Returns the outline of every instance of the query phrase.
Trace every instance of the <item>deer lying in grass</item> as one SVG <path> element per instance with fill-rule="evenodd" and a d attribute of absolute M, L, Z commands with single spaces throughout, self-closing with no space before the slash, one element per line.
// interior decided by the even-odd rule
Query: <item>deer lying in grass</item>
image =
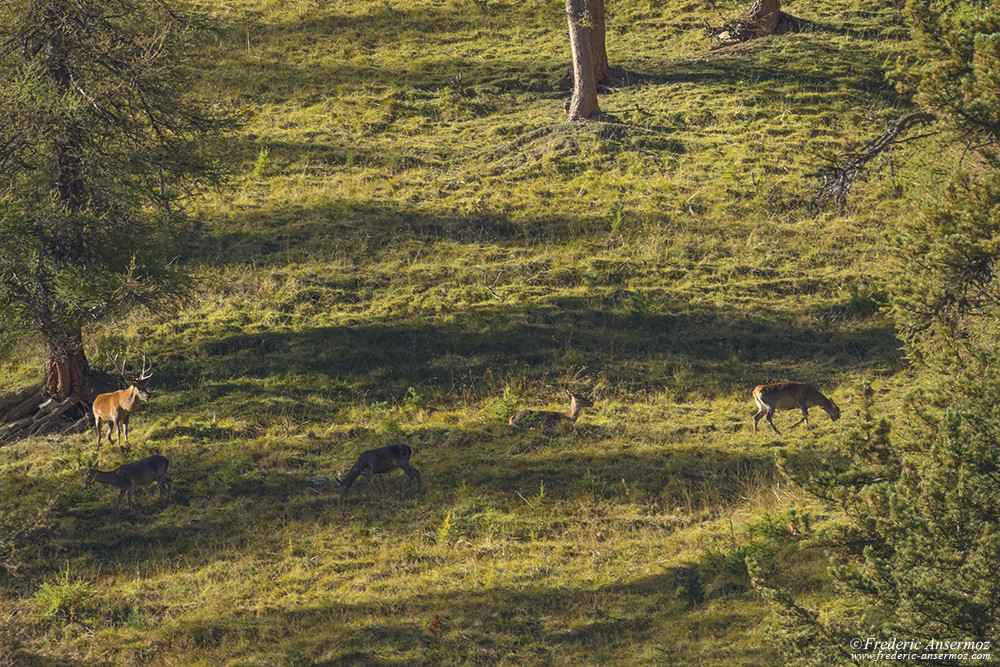
<path fill-rule="evenodd" d="M 798 382 L 782 382 L 757 386 L 753 391 L 753 397 L 759 409 L 758 413 L 754 417 L 754 432 L 756 433 L 759 420 L 766 416 L 767 422 L 775 432 L 780 435 L 780 431 L 773 425 L 772 416 L 776 410 L 794 409 L 799 408 L 804 416 L 793 427 L 803 422 L 808 426 L 808 407 L 819 407 L 826 411 L 832 420 L 836 421 L 840 418 L 841 412 L 838 406 L 812 386 L 806 383 Z"/>
<path fill-rule="evenodd" d="M 533 427 L 536 423 L 548 428 L 553 428 L 562 423 L 574 423 L 578 418 L 582 408 L 594 406 L 591 400 L 579 394 L 565 390 L 570 398 L 570 408 L 568 412 L 562 413 L 552 411 L 522 410 L 510 418 L 509 425 L 526 426 Z"/>
<path fill-rule="evenodd" d="M 366 451 L 360 454 L 356 462 L 348 472 L 343 481 L 335 477 L 340 487 L 342 499 L 346 497 L 349 489 L 356 479 L 361 475 L 365 476 L 367 484 L 366 495 L 370 495 L 372 475 L 387 473 L 398 467 L 402 469 L 409 477 L 408 491 L 412 486 L 415 479 L 420 486 L 421 479 L 419 471 L 411 466 L 409 462 L 413 452 L 412 448 L 405 444 L 397 444 Z"/>
<path fill-rule="evenodd" d="M 172 496 L 172 480 L 165 475 L 170 463 L 170 459 L 160 455 L 153 455 L 131 463 L 124 464 L 112 471 L 100 471 L 94 466 L 94 462 L 89 463 L 83 489 L 88 487 L 91 480 L 119 488 L 121 491 L 115 503 L 115 508 L 119 508 L 122 496 L 127 496 L 127 506 L 130 511 L 132 506 L 133 489 L 139 486 L 147 486 L 155 481 L 159 488 L 161 499 L 166 488 L 168 503 Z"/>
<path fill-rule="evenodd" d="M 116 356 L 110 358 L 128 386 L 127 389 L 109 393 L 101 394 L 94 398 L 92 411 L 98 436 L 97 447 L 99 452 L 101 444 L 101 421 L 108 422 L 107 438 L 110 445 L 112 431 L 117 429 L 117 438 L 120 445 L 123 429 L 126 443 L 128 442 L 128 430 L 130 414 L 135 409 L 137 400 L 144 402 L 150 398 L 145 384 L 152 375 L 145 354 L 143 354 L 143 365 L 139 376 L 131 381 L 126 378 L 124 362 Z"/>

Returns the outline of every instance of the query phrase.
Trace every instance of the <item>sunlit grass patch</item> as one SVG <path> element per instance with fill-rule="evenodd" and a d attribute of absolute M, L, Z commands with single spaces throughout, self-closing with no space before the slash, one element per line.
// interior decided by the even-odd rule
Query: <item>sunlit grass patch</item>
<path fill-rule="evenodd" d="M 617 91 L 600 97 L 606 116 L 597 124 L 567 125 L 556 81 L 570 62 L 560 4 L 498 0 L 242 1 L 208 5 L 219 31 L 193 58 L 206 91 L 223 91 L 253 112 L 230 154 L 238 175 L 190 210 L 201 229 L 185 257 L 196 287 L 183 306 L 170 313 L 140 313 L 88 330 L 88 349 L 142 348 L 155 360 L 154 398 L 133 415 L 133 449 L 103 448 L 102 470 L 156 451 L 170 458 L 175 500 L 162 505 L 147 491 L 133 513 L 111 510 L 112 492 L 80 488 L 96 434 L 27 440 L 0 447 L 0 558 L 18 573 L 0 585 L 0 610 L 21 628 L 17 655 L 85 662 L 209 664 L 760 664 L 782 660 L 767 640 L 767 609 L 750 588 L 744 558 L 755 555 L 804 596 L 827 596 L 824 564 L 800 543 L 823 521 L 781 468 L 810 469 L 852 423 L 856 384 L 873 379 L 886 416 L 897 415 L 907 377 L 894 330 L 881 310 L 886 230 L 913 210 L 944 169 L 936 152 L 914 142 L 853 190 L 846 209 L 811 214 L 809 174 L 839 150 L 869 139 L 908 107 L 879 74 L 886 58 L 905 49 L 905 34 L 891 5 L 857 0 L 786 4 L 806 30 L 714 52 L 700 20 L 714 17 L 704 2 L 609 2 L 608 40 Z M 752 434 L 753 385 L 785 379 L 812 381 L 844 408 L 841 423 L 817 414 L 810 429 Z M 375 476 L 370 497 L 359 483 L 342 503 L 336 481 L 364 450 L 406 442 L 423 484 L 409 492 L 401 470 Z M 521 408 L 564 410 L 567 387 L 596 400 L 570 429 L 513 431 L 506 421 Z M 0 377 L 12 388 L 38 378 L 40 352 L 0 341 Z M 63 624 L 73 626 L 63 637 L 36 617 L 35 600 L 45 586 Z M 746 8 L 736 0 L 715 5 L 727 17 Z"/>

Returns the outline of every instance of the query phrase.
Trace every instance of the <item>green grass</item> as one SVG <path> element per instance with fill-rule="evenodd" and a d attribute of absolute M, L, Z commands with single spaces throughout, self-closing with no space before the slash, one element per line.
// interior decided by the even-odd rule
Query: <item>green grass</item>
<path fill-rule="evenodd" d="M 700 19 L 737 15 L 745 3 L 626 0 L 609 4 L 608 43 L 618 91 L 601 97 L 602 123 L 565 125 L 562 94 L 549 88 L 569 62 L 561 4 L 483 0 L 203 3 L 221 28 L 191 62 L 204 75 L 198 95 L 234 97 L 253 113 L 229 156 L 239 176 L 191 210 L 203 229 L 185 258 L 199 285 L 179 313 L 141 313 L 88 330 L 90 350 L 121 344 L 147 351 L 156 364 L 152 399 L 133 417 L 133 459 L 157 451 L 171 458 L 175 502 L 164 506 L 149 489 L 132 514 L 112 511 L 113 490 L 81 487 L 94 434 L 22 441 L 0 448 L 0 559 L 17 568 L 0 577 L 1 654 L 18 664 L 603 664 L 759 665 L 784 659 L 770 640 L 768 607 L 749 588 L 743 557 L 750 555 L 806 601 L 831 598 L 821 554 L 799 548 L 790 512 L 813 512 L 813 524 L 831 519 L 780 473 L 776 461 L 809 467 L 859 418 L 851 410 L 859 381 L 873 381 L 885 416 L 898 415 L 908 374 L 891 323 L 878 310 L 883 273 L 892 258 L 883 235 L 937 187 L 948 150 L 917 143 L 896 151 L 895 184 L 887 169 L 854 187 L 846 211 L 809 215 L 809 173 L 852 141 L 865 142 L 909 108 L 880 75 L 886 59 L 906 51 L 906 31 L 891 3 L 856 0 L 785 4 L 807 27 L 800 33 L 712 52 Z M 845 409 L 837 424 L 817 410 L 812 430 L 752 434 L 752 386 L 786 378 L 815 382 Z M 315 488 L 309 480 L 345 471 L 362 450 L 400 441 L 412 444 L 424 485 L 408 494 L 401 472 L 378 479 L 369 498 L 357 487 L 342 505 L 332 482 Z M 563 409 L 564 386 L 595 397 L 573 430 L 511 432 L 505 418 L 523 407 Z M 0 376 L 11 388 L 37 379 L 41 350 L 4 341 Z M 100 453 L 104 470 L 127 459 L 115 448 Z M 437 614 L 444 633 L 436 640 L 427 629 Z M 66 606 L 78 587 L 86 604 Z"/>

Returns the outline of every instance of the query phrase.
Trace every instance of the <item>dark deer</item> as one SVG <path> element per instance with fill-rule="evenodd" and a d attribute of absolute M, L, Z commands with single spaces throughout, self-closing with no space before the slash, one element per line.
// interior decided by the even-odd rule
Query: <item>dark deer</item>
<path fill-rule="evenodd" d="M 754 432 L 756 432 L 758 423 L 762 417 L 766 417 L 768 423 L 775 432 L 780 435 L 772 420 L 773 415 L 776 410 L 793 409 L 797 408 L 801 410 L 803 418 L 791 426 L 793 427 L 805 421 L 808 428 L 808 407 L 819 407 L 826 411 L 833 421 L 839 420 L 841 412 L 838 406 L 814 387 L 805 382 L 785 382 L 756 386 L 752 395 L 759 411 L 754 417 Z"/>
<path fill-rule="evenodd" d="M 111 443 L 111 434 L 113 430 L 117 430 L 117 438 L 120 445 L 123 429 L 126 444 L 128 440 L 128 429 L 130 414 L 135 409 L 137 401 L 146 402 L 149 398 L 149 394 L 145 384 L 151 376 L 151 368 L 144 353 L 142 369 L 138 378 L 130 380 L 126 377 L 124 361 L 119 360 L 118 356 L 109 357 L 128 386 L 127 389 L 98 395 L 94 398 L 92 410 L 95 424 L 98 434 L 97 448 L 99 452 L 101 444 L 101 421 L 108 422 L 107 439 Z"/>
<path fill-rule="evenodd" d="M 405 444 L 396 444 L 366 451 L 360 454 L 356 462 L 348 472 L 343 481 L 335 477 L 340 487 L 342 498 L 346 498 L 349 489 L 356 479 L 362 475 L 366 478 L 367 484 L 366 495 L 370 494 L 372 477 L 376 474 L 383 474 L 391 471 L 398 467 L 402 469 L 409 477 L 408 491 L 412 486 L 415 479 L 419 486 L 421 480 L 419 471 L 411 466 L 409 462 L 413 452 L 412 448 Z"/>
<path fill-rule="evenodd" d="M 134 462 L 124 464 L 112 471 L 99 471 L 94 465 L 96 461 L 92 461 L 88 466 L 84 486 L 86 490 L 91 480 L 119 488 L 121 491 L 115 503 L 115 508 L 119 508 L 122 496 L 127 496 L 127 507 L 131 511 L 133 491 L 137 486 L 147 486 L 155 481 L 159 488 L 161 499 L 166 489 L 168 503 L 172 497 L 172 480 L 165 475 L 171 461 L 162 455 L 153 455 Z"/>
<path fill-rule="evenodd" d="M 594 406 L 591 400 L 581 395 L 568 390 L 564 390 L 570 398 L 570 408 L 568 412 L 564 413 L 552 411 L 522 410 L 510 418 L 509 425 L 527 426 L 532 427 L 537 423 L 547 428 L 553 428 L 562 423 L 575 423 L 582 408 Z"/>

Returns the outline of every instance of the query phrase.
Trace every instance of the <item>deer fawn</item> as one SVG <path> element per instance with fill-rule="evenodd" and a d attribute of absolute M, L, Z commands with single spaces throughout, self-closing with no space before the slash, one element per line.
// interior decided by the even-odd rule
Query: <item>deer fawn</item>
<path fill-rule="evenodd" d="M 809 384 L 800 382 L 781 382 L 757 386 L 753 391 L 753 397 L 759 409 L 758 413 L 754 417 L 754 432 L 756 433 L 759 420 L 766 416 L 767 421 L 773 430 L 780 435 L 780 431 L 773 425 L 772 416 L 776 410 L 800 408 L 803 416 L 793 427 L 803 422 L 808 426 L 808 407 L 819 407 L 826 411 L 832 420 L 836 422 L 840 417 L 841 411 L 835 403 Z"/>
<path fill-rule="evenodd" d="M 346 497 L 349 489 L 358 476 L 362 475 L 366 478 L 367 484 L 366 495 L 370 495 L 372 475 L 386 473 L 398 467 L 402 469 L 409 477 L 408 489 L 412 487 L 414 479 L 419 486 L 421 480 L 419 471 L 411 466 L 409 462 L 414 450 L 408 445 L 404 444 L 397 444 L 366 451 L 360 454 L 356 462 L 348 472 L 343 481 L 335 477 L 340 487 L 342 499 Z"/>
<path fill-rule="evenodd" d="M 124 430 L 125 442 L 128 443 L 128 428 L 130 414 L 136 406 L 136 400 L 144 402 L 150 398 L 145 384 L 151 376 L 150 367 L 144 353 L 140 376 L 130 381 L 126 378 L 124 362 L 119 360 L 117 356 L 110 357 L 123 379 L 129 385 L 127 389 L 98 395 L 94 398 L 92 410 L 95 424 L 98 434 L 97 446 L 99 451 L 101 443 L 101 421 L 108 422 L 107 438 L 110 445 L 112 430 L 116 430 L 119 444 Z"/>
<path fill-rule="evenodd" d="M 168 503 L 172 497 L 172 480 L 165 475 L 170 463 L 170 459 L 160 455 L 153 455 L 131 463 L 124 464 L 112 471 L 99 471 L 94 465 L 96 460 L 89 463 L 84 484 L 84 490 L 92 480 L 119 488 L 121 491 L 115 503 L 117 509 L 123 496 L 127 496 L 128 511 L 132 508 L 133 489 L 138 486 L 147 486 L 155 481 L 160 491 L 159 497 L 162 498 L 166 488 Z"/>
<path fill-rule="evenodd" d="M 527 426 L 533 427 L 537 422 L 547 428 L 552 428 L 562 423 L 575 423 L 582 408 L 594 406 L 591 400 L 579 394 L 572 392 L 567 389 L 566 393 L 570 398 L 570 408 L 568 412 L 562 413 L 552 411 L 522 410 L 510 418 L 509 425 Z"/>

